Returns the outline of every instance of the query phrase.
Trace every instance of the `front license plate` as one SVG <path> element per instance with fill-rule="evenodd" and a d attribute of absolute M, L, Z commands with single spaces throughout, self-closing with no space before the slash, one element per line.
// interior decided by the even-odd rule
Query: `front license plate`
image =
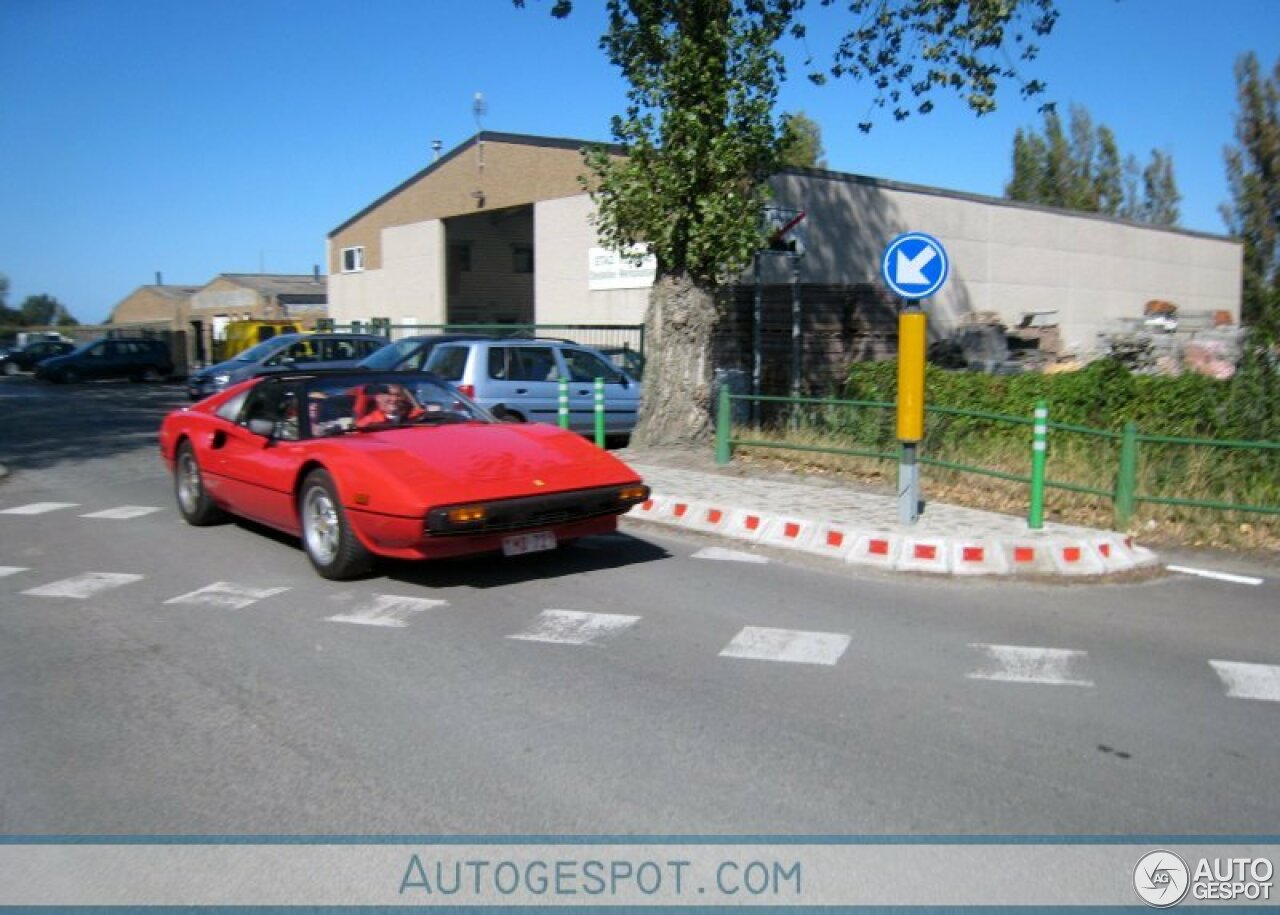
<path fill-rule="evenodd" d="M 553 550 L 556 546 L 555 534 L 549 531 L 543 531 L 505 537 L 502 543 L 504 556 L 514 556 L 534 552 Z"/>

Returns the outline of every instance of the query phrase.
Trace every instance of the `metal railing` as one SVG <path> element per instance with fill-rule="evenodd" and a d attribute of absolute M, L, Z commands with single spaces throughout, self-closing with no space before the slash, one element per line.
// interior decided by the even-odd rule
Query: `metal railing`
<path fill-rule="evenodd" d="M 953 450 L 971 434 L 977 452 L 985 444 L 1009 457 L 1009 431 L 986 436 L 975 430 L 975 423 L 1031 428 L 1032 436 L 1025 454 L 1026 472 L 974 463 L 972 458 L 930 456 L 928 436 L 919 462 L 925 466 L 998 479 L 1028 487 L 1028 525 L 1035 530 L 1043 525 L 1045 491 L 1054 489 L 1091 496 L 1111 502 L 1115 529 L 1126 530 L 1138 505 L 1145 504 L 1280 516 L 1280 442 L 1201 439 L 1142 434 L 1131 421 L 1119 432 L 1049 420 L 1048 406 L 1041 400 L 1032 418 L 947 407 L 926 407 L 930 428 L 953 419 L 964 422 L 945 437 Z M 893 440 L 893 402 L 741 395 L 721 386 L 717 403 L 715 455 L 717 463 L 729 463 L 735 446 L 828 454 L 889 461 L 899 460 L 899 446 Z M 767 438 L 762 427 L 747 427 L 735 435 L 734 402 L 785 406 L 789 418 L 778 426 L 778 437 Z M 1052 457 L 1054 447 L 1088 457 L 1075 463 L 1090 466 L 1089 479 L 1054 478 Z M 1185 490 L 1193 478 L 1198 489 L 1222 489 L 1227 498 L 1197 498 L 1168 494 L 1174 486 Z M 1228 494 L 1248 488 L 1259 480 L 1266 502 L 1248 501 Z M 823 438 L 854 439 L 848 447 L 822 443 Z M 1194 457 L 1194 452 L 1211 449 L 1214 457 Z M 808 430 L 817 441 L 804 441 L 800 430 Z M 844 415 L 832 422 L 832 412 Z"/>
<path fill-rule="evenodd" d="M 598 349 L 613 349 L 633 351 L 644 358 L 644 325 L 572 324 L 453 323 L 435 324 L 392 324 L 390 319 L 373 318 L 367 321 L 353 321 L 342 325 L 328 318 L 317 323 L 317 330 L 325 332 L 357 332 L 381 334 L 393 341 L 409 336 L 424 334 L 455 333 L 477 334 L 500 337 L 565 339 Z"/>

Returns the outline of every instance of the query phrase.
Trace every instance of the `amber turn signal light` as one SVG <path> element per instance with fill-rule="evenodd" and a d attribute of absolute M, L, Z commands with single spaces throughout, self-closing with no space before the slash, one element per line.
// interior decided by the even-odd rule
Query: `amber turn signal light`
<path fill-rule="evenodd" d="M 450 509 L 447 515 L 449 522 L 455 524 L 461 524 L 482 521 L 486 516 L 486 509 L 482 506 L 464 506 Z"/>

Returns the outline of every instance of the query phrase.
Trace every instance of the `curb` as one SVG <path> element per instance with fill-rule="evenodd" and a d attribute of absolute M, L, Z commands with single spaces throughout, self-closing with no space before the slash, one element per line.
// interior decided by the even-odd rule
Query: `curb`
<path fill-rule="evenodd" d="M 1013 535 L 940 536 L 862 529 L 848 523 L 819 520 L 656 494 L 648 502 L 635 507 L 622 517 L 830 558 L 844 563 L 889 571 L 965 577 L 1062 578 L 1095 578 L 1155 567 L 1160 563 L 1156 553 L 1136 545 L 1131 537 L 1119 533 L 1081 529 L 1078 535 L 1030 531 Z"/>

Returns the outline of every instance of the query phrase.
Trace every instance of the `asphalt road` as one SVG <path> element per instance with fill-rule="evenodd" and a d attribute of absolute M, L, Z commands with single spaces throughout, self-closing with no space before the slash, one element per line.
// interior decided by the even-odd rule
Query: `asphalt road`
<path fill-rule="evenodd" d="M 848 570 L 635 524 L 549 555 L 431 564 L 388 564 L 370 579 L 337 585 L 315 577 L 296 542 L 245 524 L 194 530 L 181 522 L 153 442 L 160 415 L 184 400 L 178 387 L 104 384 L 59 388 L 0 378 L 0 462 L 12 470 L 0 492 L 0 834 L 1237 834 L 1273 832 L 1280 819 L 1280 591 L 1273 573 L 1259 586 L 1173 576 L 1136 584 L 1070 586 L 878 576 L 851 579 Z"/>

